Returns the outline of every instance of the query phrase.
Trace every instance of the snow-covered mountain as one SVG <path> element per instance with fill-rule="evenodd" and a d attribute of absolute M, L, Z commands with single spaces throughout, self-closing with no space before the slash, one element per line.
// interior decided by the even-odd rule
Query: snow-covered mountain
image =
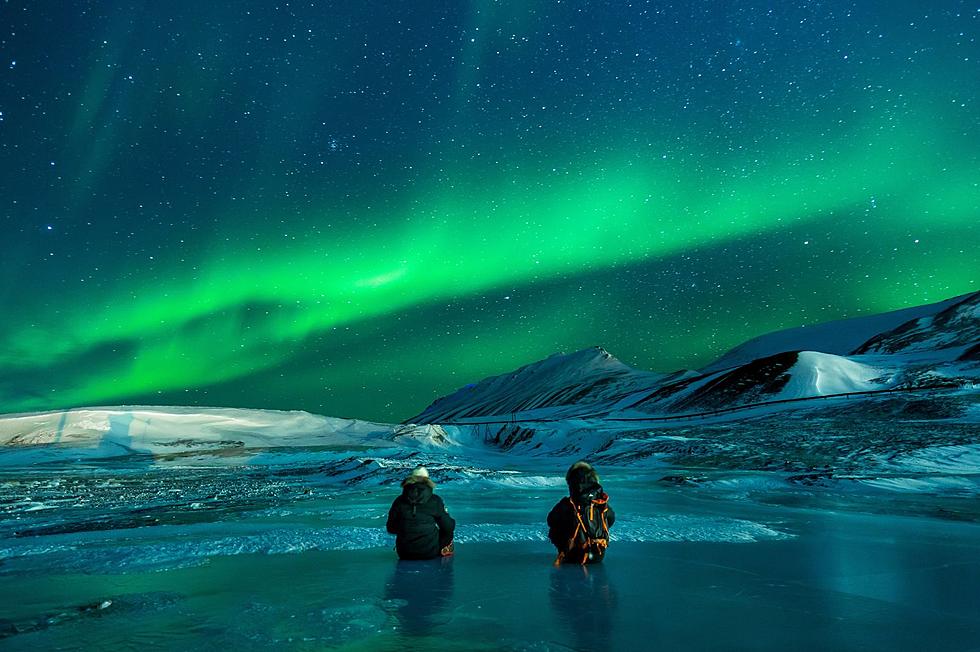
<path fill-rule="evenodd" d="M 407 423 L 474 423 L 492 421 L 548 421 L 577 418 L 635 418 L 707 413 L 750 405 L 882 390 L 964 385 L 980 378 L 980 366 L 974 364 L 980 335 L 980 292 L 929 305 L 769 334 L 746 342 L 700 372 L 684 371 L 665 375 L 631 369 L 598 346 L 567 355 L 556 355 L 506 374 L 485 379 L 437 400 Z"/>
<path fill-rule="evenodd" d="M 639 394 L 648 392 L 668 379 L 667 375 L 633 369 L 620 361 L 599 346 L 568 354 L 555 354 L 544 360 L 526 365 L 512 372 L 487 378 L 477 383 L 468 385 L 445 397 L 437 399 L 420 414 L 409 421 L 416 423 L 437 423 L 500 415 L 516 418 L 556 417 L 566 414 L 570 416 L 581 414 L 583 409 L 608 412 L 615 405 Z"/>

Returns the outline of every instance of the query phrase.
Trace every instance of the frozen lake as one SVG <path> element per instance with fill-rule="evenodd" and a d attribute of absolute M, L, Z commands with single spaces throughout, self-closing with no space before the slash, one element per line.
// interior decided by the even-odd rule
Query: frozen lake
<path fill-rule="evenodd" d="M 560 467 L 539 475 L 521 471 L 491 480 L 456 477 L 437 488 L 459 524 L 457 555 L 452 561 L 397 563 L 382 522 L 397 486 L 329 481 L 315 468 L 139 468 L 130 461 L 116 465 L 2 472 L 3 519 L 0 523 L 0 647 L 12 650 L 67 649 L 297 649 L 495 649 L 518 650 L 617 649 L 768 650 L 979 650 L 980 641 L 980 525 L 937 518 L 838 510 L 821 492 L 796 491 L 791 500 L 768 484 L 764 473 L 745 477 L 753 492 L 717 494 L 662 482 L 665 471 L 607 470 L 603 480 L 619 516 L 606 563 L 590 568 L 552 568 L 553 550 L 545 539 L 544 516 L 564 492 Z"/>

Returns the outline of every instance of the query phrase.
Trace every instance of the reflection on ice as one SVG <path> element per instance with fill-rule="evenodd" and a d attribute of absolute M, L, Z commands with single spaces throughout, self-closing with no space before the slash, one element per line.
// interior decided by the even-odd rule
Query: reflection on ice
<path fill-rule="evenodd" d="M 446 612 L 452 602 L 454 587 L 453 567 L 454 559 L 449 557 L 424 561 L 402 560 L 396 562 L 395 569 L 386 583 L 383 594 L 387 604 L 394 612 L 404 633 L 413 636 L 429 634 L 437 624 L 444 623 L 448 619 Z"/>
<path fill-rule="evenodd" d="M 606 568 L 602 563 L 589 566 L 564 565 L 553 569 L 551 573 L 549 597 L 551 606 L 563 626 L 573 633 L 576 649 L 589 650 L 605 649 L 613 638 L 613 629 L 617 604 L 617 595 Z"/>

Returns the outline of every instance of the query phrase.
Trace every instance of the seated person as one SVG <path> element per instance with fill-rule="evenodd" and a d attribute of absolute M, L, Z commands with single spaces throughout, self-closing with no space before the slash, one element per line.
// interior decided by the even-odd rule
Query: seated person
<path fill-rule="evenodd" d="M 399 558 L 414 560 L 432 559 L 453 554 L 453 538 L 455 522 L 448 512 L 441 498 L 433 493 L 435 486 L 430 479 L 426 468 L 420 466 L 412 471 L 410 475 L 402 482 L 402 494 L 395 499 L 389 511 L 386 527 L 389 533 L 396 535 L 396 548 Z"/>

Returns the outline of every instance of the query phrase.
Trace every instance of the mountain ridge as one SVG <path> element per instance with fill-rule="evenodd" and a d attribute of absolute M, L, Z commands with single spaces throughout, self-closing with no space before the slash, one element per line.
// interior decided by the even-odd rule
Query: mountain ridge
<path fill-rule="evenodd" d="M 439 421 L 502 414 L 520 414 L 567 405 L 607 403 L 611 405 L 660 382 L 669 375 L 633 369 L 599 346 L 593 346 L 568 354 L 556 353 L 542 360 L 530 363 L 510 372 L 489 377 L 467 385 L 448 395 L 435 400 L 413 420 L 418 423 L 434 423 Z"/>
<path fill-rule="evenodd" d="M 511 420 L 593 418 L 710 412 L 744 405 L 903 388 L 954 387 L 980 376 L 980 366 L 973 365 L 980 333 L 980 291 L 922 306 L 822 324 L 805 333 L 797 328 L 758 337 L 734 348 L 700 372 L 684 371 L 661 375 L 629 367 L 598 345 L 569 354 L 556 354 L 508 373 L 491 376 L 438 399 L 405 423 L 460 423 L 496 417 Z M 818 344 L 818 348 L 779 350 L 730 367 L 727 363 L 754 350 L 764 351 L 796 342 Z M 835 328 L 848 332 L 833 338 Z M 872 325 L 883 330 L 867 334 Z"/>

